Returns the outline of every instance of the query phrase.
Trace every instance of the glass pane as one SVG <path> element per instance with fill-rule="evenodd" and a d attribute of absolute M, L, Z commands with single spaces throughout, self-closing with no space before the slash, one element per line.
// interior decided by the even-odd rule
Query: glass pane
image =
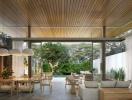
<path fill-rule="evenodd" d="M 111 79 L 121 80 L 119 79 L 120 75 L 119 74 L 123 75 L 124 74 L 125 66 L 125 45 L 124 41 L 122 42 L 107 42 L 106 45 L 106 78 Z"/>
<path fill-rule="evenodd" d="M 40 42 L 36 43 L 32 43 L 32 47 L 34 51 L 35 55 L 32 58 L 32 73 L 34 74 L 38 74 L 44 71 L 53 71 L 54 73 L 54 75 L 68 75 L 72 73 L 75 73 L 80 74 L 82 72 L 89 72 L 89 73 L 93 71 L 92 60 L 93 62 L 92 47 L 92 43 L 90 42 Z M 93 56 L 96 57 L 96 56 L 97 55 Z M 96 52 L 98 51 L 93 51 Z M 48 69 L 47 67 L 48 65 Z M 96 47 L 95 48 L 96 50 Z M 52 68 L 49 68 L 50 67 Z"/>
<path fill-rule="evenodd" d="M 101 43 L 93 43 L 93 68 L 95 69 L 95 73 L 101 74 L 101 67 L 100 69 L 101 63 Z"/>

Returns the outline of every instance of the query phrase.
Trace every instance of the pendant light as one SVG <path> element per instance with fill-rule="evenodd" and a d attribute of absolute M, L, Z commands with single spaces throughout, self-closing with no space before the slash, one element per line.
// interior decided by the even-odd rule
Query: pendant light
<path fill-rule="evenodd" d="M 10 55 L 7 49 L 5 49 L 1 48 L 0 51 L 0 56 L 9 56 Z"/>
<path fill-rule="evenodd" d="M 22 54 L 20 50 L 18 49 L 11 49 L 13 50 L 9 50 L 9 54 L 10 54 L 14 56 L 22 56 Z"/>

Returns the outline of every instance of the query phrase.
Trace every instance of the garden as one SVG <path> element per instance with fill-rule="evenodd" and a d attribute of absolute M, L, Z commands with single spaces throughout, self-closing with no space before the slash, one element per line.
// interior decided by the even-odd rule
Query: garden
<path fill-rule="evenodd" d="M 72 73 L 80 73 L 80 71 L 91 71 L 93 70 L 92 65 L 92 47 L 90 43 L 84 43 L 68 45 L 61 43 L 56 43 L 49 42 L 39 45 L 33 45 L 34 54 L 33 59 L 34 59 L 34 63 L 37 63 L 35 61 L 39 59 L 39 64 L 38 62 L 40 70 L 42 67 L 43 72 L 53 72 L 55 76 L 56 75 L 68 75 Z M 94 51 L 97 52 L 97 51 L 96 47 Z M 37 68 L 36 70 L 37 72 L 38 67 L 35 68 Z M 38 64 L 34 64 L 36 65 Z"/>
<path fill-rule="evenodd" d="M 42 42 L 40 43 L 36 43 L 32 44 L 32 48 L 34 51 L 34 55 L 32 58 L 33 73 L 35 74 L 43 72 L 53 72 L 54 75 L 68 75 L 72 73 L 76 73 L 79 74 L 81 70 L 82 71 L 96 72 L 96 69 L 93 68 L 93 60 L 96 59 L 100 58 L 100 53 L 101 55 L 100 49 L 101 51 L 101 47 L 100 43 L 94 43 L 93 46 L 91 42 Z M 118 43 L 112 42 L 108 42 L 106 45 L 106 56 L 108 56 L 116 54 L 125 51 L 125 47 L 123 42 L 116 42 Z M 115 77 L 117 76 L 116 72 L 112 69 L 108 72 L 110 77 L 112 72 Z M 122 70 L 119 71 L 122 72 Z M 120 76 L 122 75 L 117 75 Z M 113 67 L 114 69 L 114 66 Z"/>

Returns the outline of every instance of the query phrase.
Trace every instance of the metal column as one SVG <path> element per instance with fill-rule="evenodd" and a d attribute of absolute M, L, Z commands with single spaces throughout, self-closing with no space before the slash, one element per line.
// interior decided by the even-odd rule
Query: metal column
<path fill-rule="evenodd" d="M 32 69 L 31 64 L 31 56 L 28 56 L 28 75 L 30 79 L 31 77 L 31 73 Z M 31 38 L 31 26 L 28 26 L 28 32 L 27 37 L 30 38 Z M 31 48 L 31 41 L 28 41 L 28 48 Z"/>
<path fill-rule="evenodd" d="M 106 53 L 105 55 L 106 51 L 106 44 L 105 46 L 106 41 L 103 41 L 102 44 L 102 51 L 101 64 L 102 78 L 102 80 L 105 80 L 106 79 L 105 74 L 106 76 Z M 103 26 L 103 38 L 106 38 L 106 28 L 107 27 Z"/>

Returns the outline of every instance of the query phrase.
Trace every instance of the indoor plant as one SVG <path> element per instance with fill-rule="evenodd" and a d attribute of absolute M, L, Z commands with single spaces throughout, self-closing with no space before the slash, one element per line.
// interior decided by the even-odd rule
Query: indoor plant
<path fill-rule="evenodd" d="M 4 79 L 8 79 L 9 77 L 10 76 L 11 76 L 13 72 L 7 67 L 3 68 L 3 70 L 1 74 L 2 78 Z"/>

